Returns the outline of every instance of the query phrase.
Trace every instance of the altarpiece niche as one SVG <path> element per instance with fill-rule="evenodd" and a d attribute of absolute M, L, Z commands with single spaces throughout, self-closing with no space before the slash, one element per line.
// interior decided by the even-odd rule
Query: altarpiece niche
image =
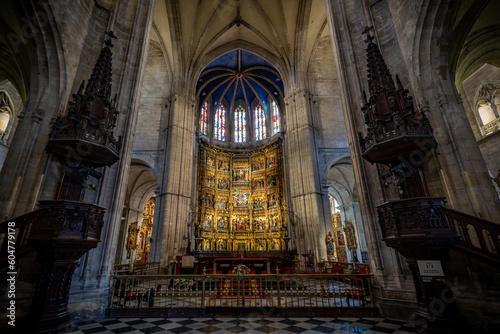
<path fill-rule="evenodd" d="M 240 249 L 247 251 L 258 251 L 271 252 L 288 250 L 288 224 L 286 214 L 286 203 L 284 193 L 284 186 L 281 139 L 264 147 L 251 150 L 234 150 L 221 148 L 200 139 L 197 192 L 197 205 L 195 223 L 195 248 L 197 252 L 219 252 L 232 251 L 236 252 Z"/>

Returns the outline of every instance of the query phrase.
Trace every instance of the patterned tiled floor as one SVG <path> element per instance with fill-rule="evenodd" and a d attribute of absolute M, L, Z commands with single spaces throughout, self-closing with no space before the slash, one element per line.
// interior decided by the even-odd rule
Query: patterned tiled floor
<path fill-rule="evenodd" d="M 119 319 L 109 318 L 99 319 L 75 324 L 66 332 L 76 334 L 107 333 L 127 333 L 131 334 L 148 333 L 188 333 L 195 334 L 208 333 L 221 334 L 226 333 L 230 334 L 235 333 L 255 334 L 268 333 L 279 334 L 312 333 L 363 333 L 368 334 L 385 333 L 406 334 L 418 332 L 414 325 L 402 321 L 378 318 L 273 318 L 171 318 L 167 319 L 161 318 L 123 318 Z"/>

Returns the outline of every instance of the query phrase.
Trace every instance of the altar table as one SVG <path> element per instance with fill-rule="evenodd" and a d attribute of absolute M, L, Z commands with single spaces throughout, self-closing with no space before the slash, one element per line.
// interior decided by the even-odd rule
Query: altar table
<path fill-rule="evenodd" d="M 270 271 L 270 259 L 268 258 L 215 258 L 213 262 L 213 270 L 214 274 L 217 273 L 217 265 L 219 262 L 219 265 L 225 264 L 229 265 L 234 264 L 255 264 L 264 263 L 264 261 L 267 265 L 267 272 L 269 275 Z M 226 273 L 229 274 L 229 272 Z"/>

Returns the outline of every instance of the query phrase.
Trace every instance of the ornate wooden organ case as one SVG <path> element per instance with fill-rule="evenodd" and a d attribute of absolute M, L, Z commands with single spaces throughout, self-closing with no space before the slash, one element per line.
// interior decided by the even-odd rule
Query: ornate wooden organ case
<path fill-rule="evenodd" d="M 284 193 L 284 184 L 281 140 L 276 141 L 262 148 L 250 150 L 237 150 L 225 149 L 212 145 L 200 140 L 197 193 L 197 213 L 195 221 L 195 246 L 197 251 L 237 251 L 241 249 L 248 251 L 263 251 L 268 252 L 288 250 L 288 227 L 287 218 L 285 214 L 286 204 Z"/>

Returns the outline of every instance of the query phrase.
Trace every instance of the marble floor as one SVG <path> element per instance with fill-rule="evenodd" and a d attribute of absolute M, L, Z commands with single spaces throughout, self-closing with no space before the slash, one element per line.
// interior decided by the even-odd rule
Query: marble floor
<path fill-rule="evenodd" d="M 413 325 L 404 321 L 379 318 L 282 318 L 275 317 L 222 318 L 208 317 L 204 318 L 103 318 L 74 324 L 65 332 L 76 334 L 107 333 L 127 333 L 131 334 L 148 333 L 190 333 L 194 334 L 209 333 L 219 334 L 226 333 L 236 333 L 255 334 L 268 333 L 279 334 L 302 333 L 363 333 L 367 334 L 386 333 L 408 334 L 421 332 Z"/>

